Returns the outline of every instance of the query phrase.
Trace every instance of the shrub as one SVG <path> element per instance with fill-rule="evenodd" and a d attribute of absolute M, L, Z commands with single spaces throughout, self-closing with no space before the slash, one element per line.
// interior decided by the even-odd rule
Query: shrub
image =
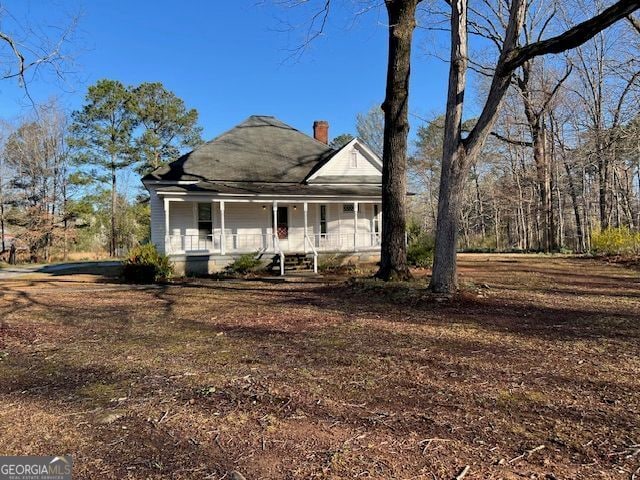
<path fill-rule="evenodd" d="M 410 265 L 424 268 L 431 267 L 433 262 L 434 250 L 434 241 L 432 237 L 423 233 L 422 233 L 409 241 L 407 252 L 407 260 Z"/>
<path fill-rule="evenodd" d="M 616 228 L 609 228 L 592 233 L 591 248 L 593 253 L 603 255 L 635 255 L 640 254 L 640 232 L 633 232 L 627 227 L 620 227 Z"/>
<path fill-rule="evenodd" d="M 257 258 L 257 254 L 243 254 L 234 260 L 231 264 L 226 267 L 226 271 L 229 273 L 245 274 L 253 270 L 257 267 L 261 265 L 261 259 Z"/>
<path fill-rule="evenodd" d="M 126 281 L 136 283 L 151 283 L 168 279 L 172 276 L 173 272 L 172 266 L 167 256 L 159 253 L 154 244 L 146 244 L 135 247 L 131 250 L 123 266 L 123 277 Z"/>
<path fill-rule="evenodd" d="M 352 275 L 358 273 L 358 266 L 351 261 L 345 261 L 349 255 L 341 254 L 336 254 L 329 256 L 320 256 L 318 263 L 318 271 L 322 273 L 327 273 L 341 275 Z"/>

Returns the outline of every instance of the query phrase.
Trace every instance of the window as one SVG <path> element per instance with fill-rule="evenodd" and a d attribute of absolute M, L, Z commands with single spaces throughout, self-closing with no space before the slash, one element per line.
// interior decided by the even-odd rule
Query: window
<path fill-rule="evenodd" d="M 378 204 L 374 204 L 373 207 L 373 225 L 374 233 L 378 234 L 379 233 L 379 208 Z"/>
<path fill-rule="evenodd" d="M 354 211 L 354 204 L 352 203 L 348 203 L 350 204 L 343 204 L 343 212 L 346 213 L 353 213 Z M 361 210 L 361 206 L 362 205 L 358 204 L 358 211 L 360 214 Z"/>
<path fill-rule="evenodd" d="M 212 234 L 212 203 L 198 203 L 198 209 L 197 213 L 198 217 L 198 232 L 200 238 L 206 238 Z"/>
<path fill-rule="evenodd" d="M 320 205 L 320 234 L 324 235 L 327 234 L 327 206 L 325 205 Z"/>
<path fill-rule="evenodd" d="M 357 168 L 358 166 L 358 154 L 357 150 L 353 149 L 351 153 L 350 163 L 350 167 L 353 168 Z"/>

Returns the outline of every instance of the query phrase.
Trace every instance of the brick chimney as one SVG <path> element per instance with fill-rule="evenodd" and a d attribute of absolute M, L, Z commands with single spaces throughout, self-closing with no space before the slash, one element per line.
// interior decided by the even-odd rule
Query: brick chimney
<path fill-rule="evenodd" d="M 328 144 L 329 126 L 328 122 L 323 120 L 318 120 L 313 122 L 313 135 L 315 139 L 323 143 Z"/>

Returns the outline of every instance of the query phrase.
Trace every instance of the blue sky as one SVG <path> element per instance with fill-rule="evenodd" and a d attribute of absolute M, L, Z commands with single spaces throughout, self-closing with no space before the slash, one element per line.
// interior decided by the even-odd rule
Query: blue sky
<path fill-rule="evenodd" d="M 87 87 L 102 77 L 116 79 L 128 85 L 148 81 L 159 81 L 199 111 L 205 138 L 209 139 L 253 114 L 274 115 L 297 128 L 310 133 L 314 119 L 329 120 L 331 137 L 344 132 L 354 132 L 355 115 L 379 104 L 384 98 L 387 46 L 386 14 L 381 6 L 355 18 L 353 14 L 363 3 L 356 0 L 334 0 L 335 7 L 324 35 L 316 39 L 301 56 L 291 59 L 291 51 L 303 41 L 311 9 L 276 8 L 271 0 L 202 1 L 42 0 L 5 0 L 3 4 L 20 22 L 45 25 L 65 24 L 73 14 L 80 14 L 78 30 L 69 50 L 75 58 L 74 72 L 63 85 L 45 76 L 34 79 L 30 90 L 37 103 L 56 95 L 69 110 L 80 107 Z M 447 40 L 437 36 L 428 39 L 418 30 L 412 72 L 411 112 L 424 117 L 443 111 L 446 92 L 447 64 L 424 52 Z M 29 111 L 23 92 L 10 80 L 0 83 L 0 118 L 13 118 Z M 414 116 L 411 120 L 413 134 L 420 122 Z M 312 0 L 312 8 L 323 2 Z"/>

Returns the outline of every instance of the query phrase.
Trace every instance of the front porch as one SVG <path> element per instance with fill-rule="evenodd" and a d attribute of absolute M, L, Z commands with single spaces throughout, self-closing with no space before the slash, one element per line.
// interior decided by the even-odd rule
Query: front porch
<path fill-rule="evenodd" d="M 291 234 L 287 237 L 278 239 L 275 245 L 272 233 L 245 233 L 217 232 L 219 233 L 189 235 L 173 234 L 168 236 L 166 253 L 171 254 L 198 254 L 207 253 L 225 255 L 265 252 L 301 253 L 310 253 L 312 245 L 317 252 L 328 253 L 339 253 L 378 250 L 380 246 L 380 234 L 373 232 L 368 233 L 356 232 L 339 232 L 328 234 L 310 234 L 306 242 L 303 234 Z"/>
<path fill-rule="evenodd" d="M 233 256 L 247 253 L 283 255 L 297 253 L 313 254 L 317 265 L 317 253 L 337 253 L 380 252 L 381 210 L 379 201 L 350 201 L 322 199 L 300 201 L 286 200 L 263 200 L 165 197 L 163 210 L 165 229 L 164 242 L 159 246 L 167 255 L 208 255 Z"/>

